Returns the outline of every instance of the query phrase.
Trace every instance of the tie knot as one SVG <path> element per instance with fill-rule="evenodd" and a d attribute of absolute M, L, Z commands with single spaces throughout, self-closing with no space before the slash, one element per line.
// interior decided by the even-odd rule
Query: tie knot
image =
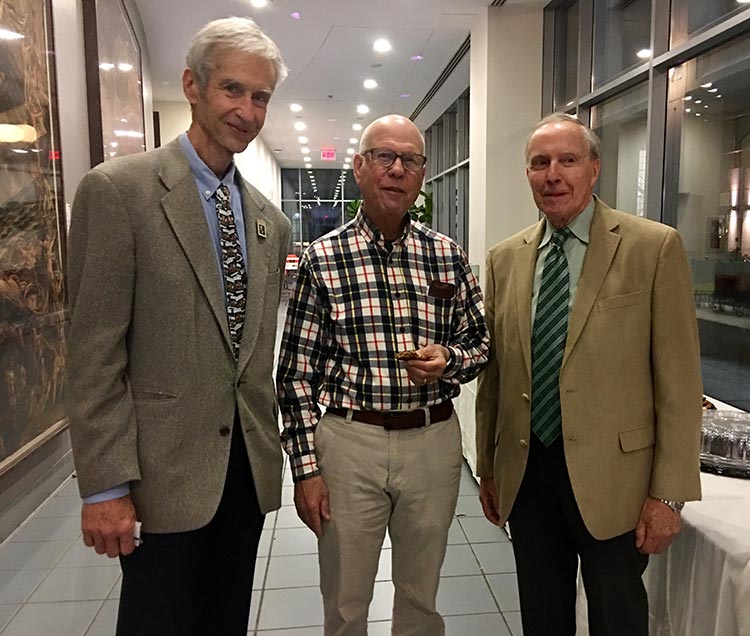
<path fill-rule="evenodd" d="M 569 227 L 565 226 L 554 231 L 551 238 L 551 242 L 553 243 L 554 247 L 561 248 L 566 240 L 571 236 L 572 236 L 572 232 Z"/>
<path fill-rule="evenodd" d="M 228 202 L 230 198 L 230 194 L 228 186 L 222 183 L 216 190 L 216 196 L 218 201 L 222 203 Z"/>

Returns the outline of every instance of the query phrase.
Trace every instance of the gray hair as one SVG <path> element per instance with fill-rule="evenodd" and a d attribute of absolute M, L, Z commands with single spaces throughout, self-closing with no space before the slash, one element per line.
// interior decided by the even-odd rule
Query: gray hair
<path fill-rule="evenodd" d="M 252 19 L 244 17 L 230 17 L 212 21 L 200 29 L 192 38 L 186 57 L 186 65 L 193 73 L 200 88 L 206 89 L 213 67 L 213 61 L 216 49 L 221 48 L 256 55 L 271 62 L 274 67 L 277 85 L 286 78 L 288 71 L 277 46 L 257 25 Z"/>
<path fill-rule="evenodd" d="M 601 141 L 594 131 L 584 124 L 576 116 L 565 113 L 554 113 L 545 117 L 535 124 L 527 137 L 525 147 L 525 158 L 527 165 L 529 160 L 529 148 L 532 137 L 536 131 L 547 124 L 567 122 L 573 123 L 580 126 L 584 138 L 588 145 L 590 158 L 592 160 L 599 160 L 601 151 Z"/>

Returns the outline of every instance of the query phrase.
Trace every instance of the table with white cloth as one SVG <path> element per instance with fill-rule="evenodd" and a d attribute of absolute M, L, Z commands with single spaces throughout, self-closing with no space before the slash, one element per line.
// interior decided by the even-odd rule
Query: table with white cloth
<path fill-rule="evenodd" d="M 701 473 L 702 501 L 686 503 L 682 515 L 682 531 L 664 554 L 651 556 L 644 578 L 649 600 L 651 636 L 750 636 L 750 480 Z M 577 612 L 577 636 L 586 636 L 588 632 L 585 597 L 580 592 Z M 579 592 L 583 589 L 579 579 Z"/>

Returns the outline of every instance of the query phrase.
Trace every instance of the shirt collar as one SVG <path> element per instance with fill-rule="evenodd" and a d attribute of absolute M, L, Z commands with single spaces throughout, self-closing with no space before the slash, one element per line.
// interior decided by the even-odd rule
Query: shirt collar
<path fill-rule="evenodd" d="M 590 228 L 595 207 L 595 200 L 593 196 L 591 201 L 582 212 L 575 217 L 567 226 L 575 237 L 582 242 L 587 245 L 589 244 L 590 232 Z M 540 249 L 546 246 L 550 241 L 555 228 L 545 218 L 545 230 L 544 235 L 538 247 Z"/>
<path fill-rule="evenodd" d="M 200 193 L 203 198 L 207 200 L 213 197 L 219 186 L 223 184 L 231 188 L 235 181 L 236 167 L 234 161 L 231 162 L 228 170 L 224 177 L 220 180 L 210 168 L 205 163 L 200 157 L 187 136 L 187 133 L 183 133 L 178 138 L 196 182 Z"/>
<path fill-rule="evenodd" d="M 364 237 L 369 242 L 373 242 L 382 247 L 385 247 L 385 240 L 381 231 L 367 216 L 364 212 L 362 203 L 354 219 L 354 226 Z M 411 231 L 411 219 L 408 213 L 406 213 L 404 227 L 401 237 L 393 241 L 393 245 L 399 245 L 405 242 Z"/>

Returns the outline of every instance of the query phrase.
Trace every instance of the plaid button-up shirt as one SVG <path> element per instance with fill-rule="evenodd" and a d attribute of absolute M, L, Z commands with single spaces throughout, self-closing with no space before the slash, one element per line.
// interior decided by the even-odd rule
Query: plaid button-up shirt
<path fill-rule="evenodd" d="M 389 249 L 381 233 L 360 210 L 353 220 L 312 243 L 300 259 L 296 288 L 289 302 L 277 374 L 277 386 L 284 427 L 282 442 L 289 457 L 295 482 L 318 474 L 314 445 L 314 431 L 321 414 L 319 403 L 326 406 L 381 411 L 411 410 L 440 403 L 459 394 L 459 384 L 475 378 L 488 360 L 489 336 L 485 322 L 482 295 L 463 250 L 454 241 L 421 224 L 407 221 L 402 235 Z M 409 381 L 404 365 L 395 358 L 396 352 L 421 348 L 434 342 L 449 348 L 453 356 L 440 381 L 418 387 Z"/>

